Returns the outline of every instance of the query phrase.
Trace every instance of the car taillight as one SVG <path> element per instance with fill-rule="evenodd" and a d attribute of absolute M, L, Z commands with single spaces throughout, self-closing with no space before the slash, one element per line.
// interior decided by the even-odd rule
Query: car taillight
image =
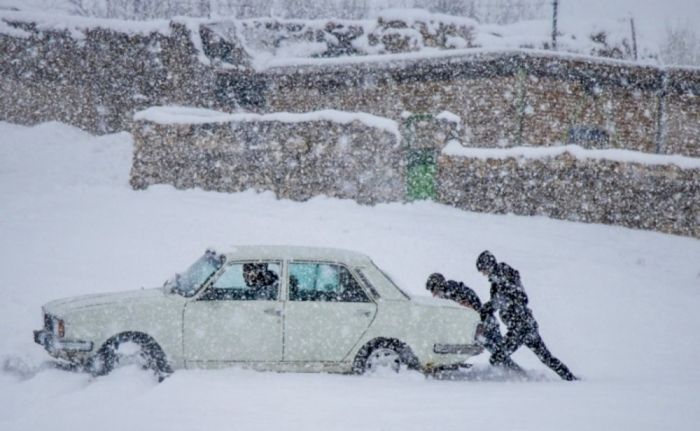
<path fill-rule="evenodd" d="M 56 332 L 57 336 L 61 338 L 65 336 L 65 325 L 63 320 L 58 319 L 57 322 L 56 328 Z"/>

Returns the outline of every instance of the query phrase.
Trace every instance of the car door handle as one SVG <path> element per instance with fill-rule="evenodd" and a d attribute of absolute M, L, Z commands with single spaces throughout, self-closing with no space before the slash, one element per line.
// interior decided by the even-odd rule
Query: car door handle
<path fill-rule="evenodd" d="M 280 310 L 272 308 L 269 308 L 264 310 L 264 313 L 267 314 L 271 315 L 280 316 L 282 315 L 282 312 Z"/>
<path fill-rule="evenodd" d="M 363 310 L 356 310 L 354 315 L 361 316 L 369 317 L 373 314 L 372 313 L 371 311 Z"/>

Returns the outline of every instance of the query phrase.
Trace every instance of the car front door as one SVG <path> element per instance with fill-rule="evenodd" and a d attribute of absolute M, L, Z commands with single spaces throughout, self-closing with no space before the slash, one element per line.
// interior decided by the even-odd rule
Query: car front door
<path fill-rule="evenodd" d="M 312 262 L 290 262 L 288 266 L 288 300 L 285 305 L 284 362 L 304 361 L 321 362 L 336 362 L 344 359 L 369 326 L 376 314 L 377 308 L 346 267 L 334 263 Z"/>
<path fill-rule="evenodd" d="M 219 277 L 215 280 L 195 299 L 187 303 L 184 311 L 183 334 L 184 352 L 187 366 L 222 366 L 237 362 L 280 362 L 282 358 L 282 315 L 283 303 L 279 300 L 281 263 L 276 261 L 267 262 L 235 262 L 227 265 Z"/>

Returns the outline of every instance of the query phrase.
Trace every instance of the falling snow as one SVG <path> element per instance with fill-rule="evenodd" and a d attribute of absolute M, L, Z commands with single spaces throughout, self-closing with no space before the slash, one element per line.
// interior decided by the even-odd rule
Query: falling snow
<path fill-rule="evenodd" d="M 0 315 L 0 426 L 3 430 L 54 429 L 312 429 L 463 430 L 467 425 L 523 430 L 697 429 L 698 346 L 696 338 L 700 247 L 700 36 L 693 20 L 700 12 L 694 0 L 643 1 L 567 0 L 211 0 L 0 0 L 0 262 Z M 346 357 L 359 320 L 375 321 L 377 303 L 409 298 L 415 306 L 390 324 L 417 333 L 431 332 L 421 323 L 421 306 L 470 314 L 470 331 L 476 331 L 477 314 L 426 293 L 425 278 L 436 271 L 471 286 L 484 301 L 490 297 L 488 281 L 473 267 L 476 256 L 487 248 L 519 270 L 543 338 L 582 381 L 562 382 L 525 348 L 512 356 L 526 371 L 518 375 L 490 366 L 488 353 L 471 358 L 472 368 L 428 375 L 405 369 L 362 376 L 251 371 L 270 368 L 259 362 L 221 370 L 166 369 L 168 358 L 138 354 L 158 344 L 145 333 L 105 343 L 88 373 L 65 361 L 54 361 L 32 341 L 32 330 L 60 323 L 40 315 L 42 305 L 61 297 L 52 306 L 81 308 L 83 320 L 69 321 L 68 334 L 117 327 L 118 313 L 159 317 L 158 330 L 198 341 L 174 345 L 205 362 L 208 351 L 250 351 L 267 346 L 258 341 L 263 323 L 195 299 L 187 307 L 200 310 L 201 325 L 183 328 L 184 309 L 168 308 L 184 270 L 201 254 L 215 272 L 222 262 L 212 249 L 242 252 L 244 245 L 279 244 L 344 248 L 368 254 L 385 273 L 352 274 L 339 264 L 256 262 L 266 293 L 287 291 L 293 277 L 313 286 L 300 297 L 343 297 L 316 285 L 363 286 L 348 302 L 368 305 L 336 328 L 328 324 L 317 301 L 280 301 L 264 312 L 281 323 L 298 308 L 318 329 L 311 335 L 285 327 L 286 355 L 304 357 L 315 344 L 340 346 L 335 356 Z M 366 354 L 379 364 L 394 353 L 410 366 L 409 348 L 395 340 L 380 341 Z M 253 280 L 243 264 L 219 280 Z M 298 361 L 294 371 L 334 370 L 333 364 L 312 364 Z M 370 285 L 378 276 L 398 288 L 378 294 Z M 213 324 L 231 342 L 216 346 L 208 332 Z M 124 361 L 112 374 L 96 376 L 114 365 L 108 352 Z M 151 358 L 164 381 L 141 369 Z M 107 312 L 97 310 L 110 300 L 120 305 Z"/>

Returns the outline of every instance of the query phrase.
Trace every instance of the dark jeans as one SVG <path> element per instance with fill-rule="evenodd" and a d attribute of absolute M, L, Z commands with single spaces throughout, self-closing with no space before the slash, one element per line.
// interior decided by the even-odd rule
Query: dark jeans
<path fill-rule="evenodd" d="M 495 354 L 500 351 L 503 351 L 505 347 L 503 344 L 504 340 L 500 332 L 498 323 L 494 316 L 490 316 L 482 322 L 484 330 L 482 344 L 485 349 L 491 353 L 490 363 L 493 363 L 493 359 Z M 503 367 L 517 372 L 524 373 L 521 367 L 511 359 L 508 355 L 499 362 Z"/>
<path fill-rule="evenodd" d="M 509 357 L 523 344 L 531 350 L 540 360 L 543 363 L 559 375 L 563 380 L 576 380 L 576 378 L 566 366 L 558 359 L 552 355 L 541 338 L 536 323 L 530 327 L 515 328 L 508 331 L 501 344 L 501 348 L 497 348 L 497 351 L 492 354 L 489 362 L 493 365 L 497 365 L 501 364 L 505 366 Z"/>

